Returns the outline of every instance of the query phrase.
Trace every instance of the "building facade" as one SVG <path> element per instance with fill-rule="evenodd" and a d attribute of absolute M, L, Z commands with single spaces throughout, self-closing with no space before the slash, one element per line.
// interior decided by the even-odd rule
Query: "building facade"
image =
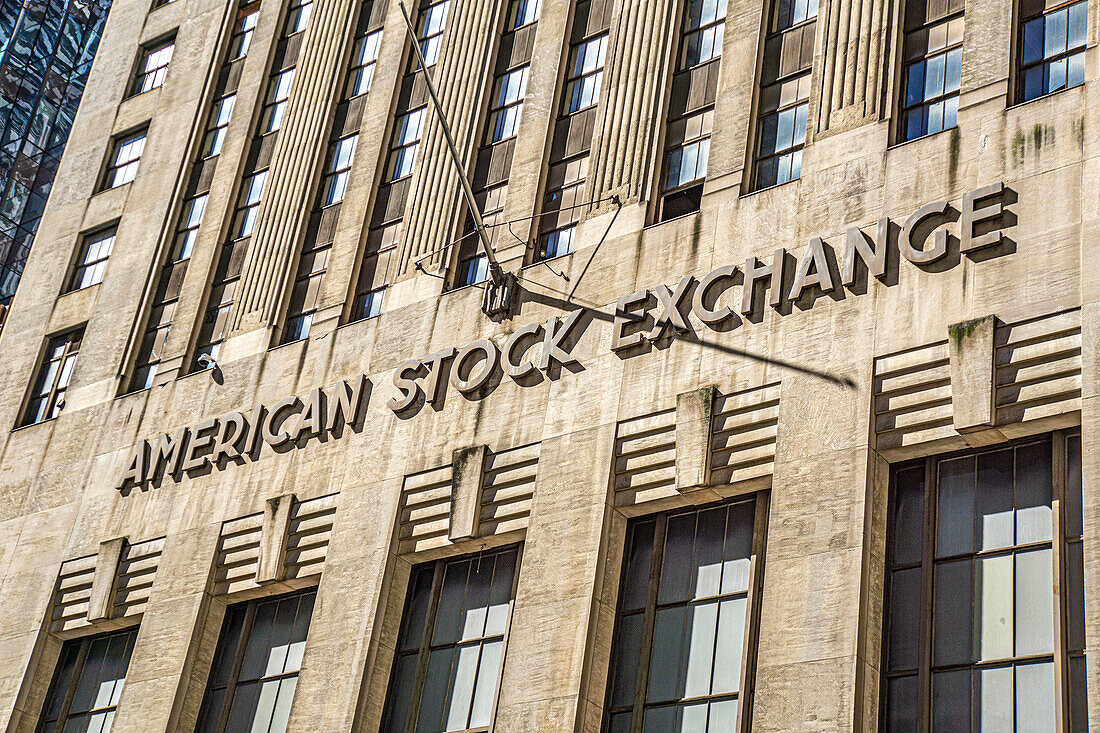
<path fill-rule="evenodd" d="M 221 731 L 1083 731 L 1100 729 L 1100 137 L 1097 3 L 968 0 L 298 0 L 116 0 L 0 348 L 0 721 L 8 730 Z M 437 109 L 413 48 L 413 37 L 440 97 Z M 465 205 L 461 167 L 485 225 Z"/>
<path fill-rule="evenodd" d="M 92 64 L 110 5 L 106 0 L 59 2 L 5 1 L 0 8 L 0 328 L 15 291 L 46 203 Z"/>

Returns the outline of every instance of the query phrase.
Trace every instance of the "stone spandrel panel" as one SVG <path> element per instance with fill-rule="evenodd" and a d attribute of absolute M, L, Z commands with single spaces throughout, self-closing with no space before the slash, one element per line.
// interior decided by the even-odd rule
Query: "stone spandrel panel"
<path fill-rule="evenodd" d="M 948 342 L 944 341 L 876 358 L 874 364 L 874 420 L 878 451 L 897 449 L 957 437 L 953 427 Z"/>
<path fill-rule="evenodd" d="M 287 581 L 319 575 L 324 569 L 339 494 L 332 494 L 304 501 L 293 499 L 286 536 L 277 541 L 285 544 L 281 555 L 283 559 L 272 580 Z M 224 595 L 257 588 L 262 584 L 257 578 L 259 568 L 265 513 L 259 512 L 223 522 L 214 574 L 214 595 Z"/>
<path fill-rule="evenodd" d="M 994 337 L 995 400 L 996 424 L 1007 425 L 1076 413 L 1081 410 L 1082 368 L 1080 310 L 1073 310 L 997 327 Z"/>
<path fill-rule="evenodd" d="M 818 61 L 822 66 L 818 132 L 823 134 L 845 131 L 880 118 L 883 93 L 880 69 L 884 68 L 890 15 L 887 0 L 831 0 L 818 16 L 824 20 L 819 47 L 824 47 Z"/>
<path fill-rule="evenodd" d="M 498 452 L 486 450 L 479 483 L 460 490 L 477 492 L 477 521 L 471 538 L 486 537 L 527 528 L 530 514 L 541 444 L 535 443 Z M 398 524 L 398 553 L 405 554 L 451 546 L 452 504 L 457 501 L 453 463 L 406 476 L 401 496 Z"/>
<path fill-rule="evenodd" d="M 691 487 L 690 491 L 731 487 L 741 489 L 768 484 L 773 471 L 779 410 L 779 382 L 714 396 L 709 439 L 709 479 L 705 487 Z M 615 507 L 625 509 L 656 501 L 674 499 L 682 494 L 677 485 L 676 408 L 672 407 L 621 421 L 617 429 L 613 474 Z"/>
<path fill-rule="evenodd" d="M 139 615 L 144 611 L 158 566 L 164 542 L 163 537 L 135 544 L 124 544 L 112 582 L 112 587 L 109 591 L 109 613 L 106 620 L 122 619 Z M 92 623 L 89 619 L 97 560 L 97 555 L 93 554 L 62 562 L 54 597 L 50 621 L 50 632 L 55 633 L 69 632 L 89 627 Z"/>

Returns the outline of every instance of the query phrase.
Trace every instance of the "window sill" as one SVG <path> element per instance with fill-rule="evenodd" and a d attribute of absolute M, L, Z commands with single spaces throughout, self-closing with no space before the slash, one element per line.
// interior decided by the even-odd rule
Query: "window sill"
<path fill-rule="evenodd" d="M 56 421 L 61 416 L 59 415 L 54 417 L 45 419 L 40 421 L 24 425 L 18 425 L 12 428 L 11 432 L 13 433 L 26 430 Z"/>
<path fill-rule="evenodd" d="M 739 198 L 743 199 L 755 196 L 756 195 L 782 188 L 782 187 L 797 183 L 801 181 L 801 175 L 799 177 L 780 183 L 761 188 L 757 188 L 741 195 Z"/>
<path fill-rule="evenodd" d="M 1005 111 L 1013 111 L 1017 109 L 1059 96 L 1077 89 L 1084 89 L 1085 84 L 1083 83 L 1074 86 L 1061 89 L 1041 95 L 1033 99 L 1024 101 L 1006 104 Z"/>
<path fill-rule="evenodd" d="M 938 131 L 939 132 L 929 133 L 909 140 L 899 141 L 892 144 L 887 147 L 888 151 L 898 149 L 924 141 L 936 138 L 944 134 L 959 130 L 957 123 L 955 126 Z"/>
<path fill-rule="evenodd" d="M 520 269 L 521 271 L 530 269 L 572 256 L 577 252 L 574 250 L 569 252 L 539 260 L 536 260 L 524 265 Z"/>

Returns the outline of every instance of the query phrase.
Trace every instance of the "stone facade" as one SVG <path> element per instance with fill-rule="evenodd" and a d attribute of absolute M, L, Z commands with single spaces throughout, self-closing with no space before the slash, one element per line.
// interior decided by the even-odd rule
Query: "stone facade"
<path fill-rule="evenodd" d="M 628 518 L 755 493 L 768 499 L 761 582 L 754 596 L 754 677 L 746 731 L 879 730 L 887 494 L 891 464 L 1080 426 L 1083 435 L 1085 599 L 1089 728 L 1100 727 L 1100 239 L 1100 58 L 1096 51 L 1100 5 L 1091 3 L 1084 84 L 1022 104 L 1013 104 L 1015 15 L 1010 2 L 967 1 L 957 128 L 897 145 L 900 2 L 832 0 L 821 3 L 801 179 L 760 191 L 751 188 L 755 93 L 767 13 L 759 0 L 729 0 L 706 180 L 698 213 L 653 223 L 671 67 L 667 57 L 678 12 L 665 0 L 615 0 L 584 201 L 621 197 L 586 209 L 571 253 L 542 264 L 504 227 L 493 231 L 502 266 L 519 277 L 518 304 L 503 318 L 482 315 L 483 285 L 446 290 L 459 230 L 461 198 L 431 111 L 380 316 L 352 322 L 350 309 L 409 44 L 397 1 L 386 4 L 381 48 L 309 338 L 279 345 L 296 261 L 317 187 L 360 7 L 349 0 L 315 0 L 265 191 L 235 313 L 215 369 L 186 373 L 219 249 L 228 232 L 286 7 L 263 0 L 201 226 L 153 387 L 125 394 L 161 263 L 174 238 L 186 178 L 200 149 L 213 87 L 236 8 L 221 0 L 178 0 L 151 11 L 147 0 L 116 0 L 0 348 L 0 722 L 13 731 L 33 731 L 64 639 L 140 624 L 114 731 L 193 730 L 226 607 L 238 601 L 310 586 L 318 590 L 288 730 L 376 730 L 381 719 L 411 568 L 419 562 L 523 542 L 493 729 L 499 731 L 600 731 Z M 136 444 L 234 412 L 243 413 L 366 374 L 364 414 L 357 423 L 233 460 L 118 490 Z M 499 374 L 468 394 L 443 380 L 442 398 L 397 414 L 389 405 L 407 362 L 487 339 L 501 349 L 518 329 L 584 310 L 567 347 L 574 360 L 514 377 Z M 511 166 L 505 220 L 537 214 L 565 64 L 572 0 L 543 0 L 531 57 L 530 79 Z M 469 162 L 489 104 L 490 63 L 507 3 L 453 0 L 435 76 Z M 738 275 L 718 301 L 736 311 L 714 328 L 683 300 L 687 332 L 658 318 L 687 275 L 701 279 L 719 267 L 786 263 L 786 292 L 815 236 L 837 254 L 834 288 L 811 287 L 793 303 L 769 282 L 742 316 Z M 87 324 L 63 411 L 56 419 L 17 428 L 47 337 Z M 103 283 L 58 297 L 81 232 L 118 220 L 117 239 Z M 899 253 L 905 222 L 924 204 L 948 202 L 947 255 L 924 266 Z M 1003 243 L 960 253 L 968 192 L 1003 183 Z M 134 182 L 94 194 L 111 137 L 149 121 L 148 141 Z M 840 283 L 850 225 L 874 238 L 882 217 L 892 221 L 884 275 Z M 162 88 L 126 98 L 136 49 L 175 29 L 175 54 Z M 622 297 L 646 290 L 652 339 L 620 349 Z"/>

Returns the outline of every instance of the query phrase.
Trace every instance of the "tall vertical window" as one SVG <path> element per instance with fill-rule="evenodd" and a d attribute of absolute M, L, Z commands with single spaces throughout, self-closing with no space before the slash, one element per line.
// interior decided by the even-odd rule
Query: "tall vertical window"
<path fill-rule="evenodd" d="M 261 131 L 265 133 L 277 130 L 281 127 L 294 78 L 295 69 L 291 67 L 272 76 L 269 83 L 262 114 L 262 123 Z"/>
<path fill-rule="evenodd" d="M 1021 0 L 1021 30 L 1019 66 L 1019 101 L 1028 101 L 1053 92 L 1083 84 L 1085 67 L 1085 48 L 1087 37 L 1087 2 L 1083 0 L 1070 3 L 1044 2 L 1040 0 Z"/>
<path fill-rule="evenodd" d="M 23 426 L 37 423 L 57 417 L 64 407 L 66 395 L 83 337 L 84 326 L 52 337 L 48 341 L 43 358 L 33 382 L 29 401 L 21 423 Z"/>
<path fill-rule="evenodd" d="M 156 42 L 142 49 L 137 71 L 131 90 L 132 95 L 140 94 L 157 88 L 163 85 L 174 50 L 174 37 Z"/>
<path fill-rule="evenodd" d="M 369 92 L 373 78 L 375 66 L 378 58 L 382 34 L 381 30 L 377 30 L 357 39 L 353 54 L 353 66 L 349 75 L 346 94 L 349 98 Z"/>
<path fill-rule="evenodd" d="M 1059 718 L 1068 731 L 1086 731 L 1085 702 L 1080 436 L 1057 434 L 1053 438 L 901 466 L 894 471 L 889 510 L 884 681 L 884 730 L 1017 731 L 1054 731 Z"/>
<path fill-rule="evenodd" d="M 242 58 L 247 54 L 258 19 L 259 9 L 259 0 L 255 0 L 251 2 L 245 2 L 239 6 L 232 31 L 228 61 L 232 61 Z"/>
<path fill-rule="evenodd" d="M 203 155 L 211 156 L 220 154 L 236 99 L 235 91 L 217 100 L 210 115 L 203 145 Z"/>
<path fill-rule="evenodd" d="M 805 142 L 818 0 L 773 0 L 765 43 L 754 162 L 754 187 L 759 190 L 800 178 L 803 146 Z"/>
<path fill-rule="evenodd" d="M 238 731 L 263 731 L 267 733 L 282 733 L 286 730 L 315 600 L 316 592 L 311 591 L 278 598 L 256 600 L 231 606 L 227 612 L 196 729 L 196 733 L 234 733 Z"/>
<path fill-rule="evenodd" d="M 723 42 L 727 0 L 686 0 L 679 48 L 669 107 L 659 205 L 659 220 L 664 221 L 699 210 L 709 156 L 710 137 L 713 127 L 713 113 Z"/>
<path fill-rule="evenodd" d="M 399 238 L 414 167 L 423 130 L 428 101 L 424 78 L 414 53 L 410 48 L 407 52 L 407 67 L 402 78 L 385 158 L 383 174 L 372 208 L 365 245 L 357 276 L 349 321 L 356 321 L 378 315 L 381 311 L 384 294 L 390 278 L 390 264 Z M 447 20 L 450 0 L 421 0 L 417 3 L 416 38 L 429 68 L 438 61 Z"/>
<path fill-rule="evenodd" d="M 286 30 L 286 35 L 291 35 L 305 30 L 308 24 L 312 12 L 313 0 L 291 0 L 288 16 Z"/>
<path fill-rule="evenodd" d="M 573 252 L 576 226 L 580 218 L 582 201 L 589 164 L 589 155 L 606 60 L 610 0 L 578 0 L 574 14 L 560 112 L 554 128 L 545 195 L 539 219 L 539 236 L 535 259 L 542 260 Z"/>
<path fill-rule="evenodd" d="M 38 729 L 42 731 L 95 731 L 99 733 L 109 733 L 112 727 L 116 708 L 122 691 L 137 632 L 136 628 L 131 630 L 68 641 L 62 647 L 58 667 L 46 697 Z"/>
<path fill-rule="evenodd" d="M 256 172 L 243 183 L 234 220 L 234 237 L 241 238 L 250 236 L 254 229 L 266 180 L 267 169 Z"/>
<path fill-rule="evenodd" d="M 751 663 L 743 658 L 746 638 L 753 623 L 752 605 L 762 566 L 752 560 L 763 548 L 763 505 L 754 498 L 707 509 L 673 513 L 633 521 L 629 526 L 608 687 L 608 707 L 604 729 L 614 733 L 649 731 L 670 731 L 722 733 L 748 729 L 750 714 L 739 709 L 747 704 L 752 683 Z"/>
<path fill-rule="evenodd" d="M 139 163 L 145 146 L 147 130 L 143 129 L 114 139 L 112 145 L 109 159 L 102 186 L 103 190 L 115 188 L 133 181 L 136 175 Z"/>
<path fill-rule="evenodd" d="M 518 129 L 525 100 L 535 30 L 537 26 L 539 4 L 530 0 L 511 0 L 508 5 L 506 21 L 494 64 L 494 75 L 481 147 L 478 151 L 471 183 L 484 222 L 488 227 L 502 223 L 508 184 Z M 468 212 L 464 218 L 463 236 L 458 241 L 455 267 L 450 286 L 460 287 L 485 281 L 489 277 L 488 262 L 480 247 L 480 237 L 476 231 L 472 217 Z"/>
<path fill-rule="evenodd" d="M 905 69 L 904 73 L 901 133 L 902 142 L 956 127 L 961 81 L 961 67 L 964 20 L 962 0 L 951 0 L 945 3 L 914 0 L 906 4 L 904 54 Z"/>
<path fill-rule="evenodd" d="M 492 720 L 514 590 L 518 550 L 514 548 L 461 559 L 431 563 L 413 569 L 381 731 L 392 733 L 404 731 L 459 731 L 488 730 Z"/>
<path fill-rule="evenodd" d="M 113 225 L 82 236 L 76 263 L 69 283 L 66 292 L 70 292 L 92 286 L 102 282 L 107 264 L 115 239 L 116 227 Z"/>

